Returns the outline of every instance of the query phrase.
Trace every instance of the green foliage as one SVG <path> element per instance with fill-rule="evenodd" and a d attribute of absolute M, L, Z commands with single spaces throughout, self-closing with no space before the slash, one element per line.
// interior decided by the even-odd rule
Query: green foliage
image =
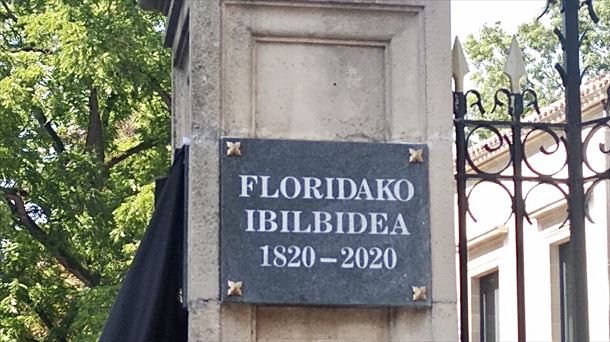
<path fill-rule="evenodd" d="M 152 211 L 155 178 L 165 173 L 169 163 L 169 142 L 170 72 L 169 53 L 161 47 L 161 29 L 164 20 L 161 16 L 141 11 L 134 0 L 0 0 L 0 154 L 0 188 L 4 201 L 0 202 L 0 341 L 93 341 L 98 338 L 121 280 L 127 269 Z"/>
<path fill-rule="evenodd" d="M 522 87 L 534 89 L 538 95 L 541 106 L 549 104 L 561 98 L 563 94 L 563 88 L 559 75 L 554 68 L 556 63 L 562 63 L 562 51 L 557 36 L 552 32 L 555 27 L 561 28 L 561 19 L 558 5 L 554 5 L 544 18 L 550 18 L 550 22 L 543 24 L 544 20 L 538 22 L 535 18 L 541 13 L 531 13 L 531 21 L 519 26 L 516 35 L 524 54 L 527 75 L 527 79 L 522 83 Z M 491 110 L 493 106 L 493 96 L 498 89 L 509 87 L 508 77 L 502 73 L 509 50 L 511 38 L 501 27 L 499 22 L 489 26 L 484 26 L 480 31 L 478 37 L 470 35 L 464 44 L 465 51 L 470 59 L 471 66 L 474 72 L 469 75 L 476 88 L 482 93 L 486 110 Z M 594 24 L 589 18 L 585 5 L 581 10 L 581 32 L 590 30 L 583 41 L 582 50 L 583 56 L 582 60 L 583 68 L 587 67 L 585 77 L 594 77 L 610 70 L 610 0 L 595 0 L 594 5 L 600 20 L 598 24 Z M 506 119 L 505 110 L 487 114 L 486 117 Z"/>

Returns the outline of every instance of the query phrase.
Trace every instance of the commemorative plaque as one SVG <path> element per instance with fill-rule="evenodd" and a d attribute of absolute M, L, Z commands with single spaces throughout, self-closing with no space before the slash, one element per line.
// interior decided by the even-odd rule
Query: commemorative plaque
<path fill-rule="evenodd" d="M 431 303 L 430 246 L 428 171 L 428 151 L 425 145 L 413 144 L 361 143 L 221 138 L 220 146 L 221 227 L 220 231 L 221 287 L 221 301 L 265 304 L 396 306 L 428 307 Z"/>

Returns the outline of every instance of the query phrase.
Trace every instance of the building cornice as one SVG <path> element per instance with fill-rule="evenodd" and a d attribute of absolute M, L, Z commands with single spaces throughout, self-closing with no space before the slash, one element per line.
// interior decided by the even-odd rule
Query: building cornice
<path fill-rule="evenodd" d="M 172 0 L 138 0 L 139 4 L 142 9 L 150 11 L 162 12 L 162 13 L 166 14 L 166 10 L 169 6 L 170 1 Z"/>
<path fill-rule="evenodd" d="M 471 250 L 482 247 L 482 246 L 500 242 L 508 236 L 508 227 L 504 225 L 501 225 L 494 228 L 479 235 L 469 239 L 467 244 L 469 250 Z"/>
<path fill-rule="evenodd" d="M 189 22 L 188 7 L 186 13 L 182 13 L 186 0 L 138 0 L 140 7 L 145 10 L 159 12 L 166 16 L 165 31 L 163 42 L 164 47 L 173 49 L 173 62 L 174 66 L 179 66 L 182 60 L 182 57 L 185 51 L 188 38 L 188 30 Z"/>
<path fill-rule="evenodd" d="M 164 38 L 164 46 L 170 48 L 174 46 L 174 42 L 177 37 L 176 37 L 179 30 L 180 13 L 181 13 L 184 2 L 184 0 L 173 0 L 171 1 L 165 0 L 168 4 L 167 10 L 165 13 L 167 16 L 165 37 Z"/>

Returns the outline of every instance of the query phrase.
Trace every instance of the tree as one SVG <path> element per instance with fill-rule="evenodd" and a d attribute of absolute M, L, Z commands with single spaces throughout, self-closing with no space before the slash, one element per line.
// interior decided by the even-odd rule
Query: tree
<path fill-rule="evenodd" d="M 169 163 L 169 112 L 171 107 L 169 53 L 161 47 L 162 17 L 139 10 L 135 0 L 0 0 L 0 193 L 4 200 L 0 204 L 0 341 L 84 341 L 97 339 L 123 276 L 134 254 L 153 207 L 154 178 L 164 174 Z"/>
<path fill-rule="evenodd" d="M 532 20 L 528 23 L 519 26 L 516 35 L 524 54 L 527 73 L 527 78 L 521 86 L 536 90 L 541 105 L 549 104 L 561 98 L 563 94 L 563 86 L 558 73 L 554 68 L 555 63 L 561 63 L 562 55 L 561 47 L 557 36 L 553 33 L 553 29 L 561 27 L 559 4 L 550 6 L 550 12 L 539 21 L 535 18 L 542 13 L 531 13 Z M 485 107 L 489 111 L 493 106 L 493 95 L 500 87 L 509 88 L 509 80 L 502 72 L 509 50 L 511 38 L 501 27 L 497 22 L 490 26 L 485 26 L 480 30 L 478 38 L 470 34 L 464 44 L 465 50 L 475 71 L 470 76 L 476 87 L 483 95 Z M 583 59 L 582 64 L 587 67 L 584 78 L 597 76 L 610 70 L 610 0 L 596 0 L 593 5 L 600 20 L 598 24 L 594 25 L 589 18 L 585 5 L 581 10 L 581 32 L 589 31 L 582 42 Z M 488 116 L 495 117 L 503 117 L 501 113 L 495 113 Z M 545 23 L 545 19 L 551 17 L 550 22 Z"/>

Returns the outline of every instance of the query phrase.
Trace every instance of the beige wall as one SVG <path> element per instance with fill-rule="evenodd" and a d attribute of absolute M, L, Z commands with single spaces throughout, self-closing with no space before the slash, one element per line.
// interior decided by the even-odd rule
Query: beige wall
<path fill-rule="evenodd" d="M 174 71 L 174 141 L 179 144 L 183 135 L 191 139 L 188 260 L 189 336 L 190 341 L 448 341 L 457 339 L 455 268 L 453 217 L 445 214 L 453 211 L 452 146 L 449 47 L 449 1 L 422 0 L 368 1 L 192 1 L 185 5 L 183 11 L 190 11 L 188 64 L 180 71 Z M 432 277 L 432 308 L 420 310 L 232 305 L 219 303 L 219 268 L 218 233 L 219 225 L 218 138 L 226 135 L 243 137 L 382 142 L 419 142 L 428 143 L 430 162 Z"/>

